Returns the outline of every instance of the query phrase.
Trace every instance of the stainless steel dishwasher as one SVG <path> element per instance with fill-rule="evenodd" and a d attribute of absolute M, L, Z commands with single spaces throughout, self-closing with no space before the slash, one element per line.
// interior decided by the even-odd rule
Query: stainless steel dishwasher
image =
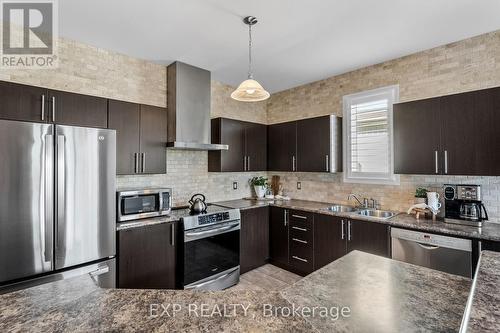
<path fill-rule="evenodd" d="M 393 259 L 449 273 L 472 278 L 472 244 L 471 240 L 433 234 L 429 233 L 413 231 L 396 228 L 391 228 L 392 256 Z"/>

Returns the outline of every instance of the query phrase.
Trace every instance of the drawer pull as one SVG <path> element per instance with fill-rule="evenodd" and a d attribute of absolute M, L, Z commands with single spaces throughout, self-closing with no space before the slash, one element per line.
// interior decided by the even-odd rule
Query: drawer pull
<path fill-rule="evenodd" d="M 292 214 L 294 215 L 291 216 L 297 218 L 307 220 L 307 217 L 299 215 Z"/>
<path fill-rule="evenodd" d="M 296 238 L 292 238 L 293 241 L 298 242 L 305 244 L 309 243 L 308 242 L 304 240 L 301 240 Z"/>
<path fill-rule="evenodd" d="M 292 226 L 292 230 L 293 229 L 305 232 L 308 230 L 306 228 L 296 227 L 297 226 Z"/>
<path fill-rule="evenodd" d="M 309 261 L 306 259 L 301 258 L 297 256 L 292 256 L 292 258 L 306 263 Z"/>

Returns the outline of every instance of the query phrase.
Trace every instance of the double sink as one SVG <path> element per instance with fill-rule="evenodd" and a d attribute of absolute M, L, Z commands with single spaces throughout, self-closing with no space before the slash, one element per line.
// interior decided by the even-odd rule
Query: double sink
<path fill-rule="evenodd" d="M 396 212 L 381 210 L 366 208 L 356 208 L 351 206 L 341 205 L 333 205 L 326 208 L 326 210 L 333 212 L 340 213 L 354 213 L 363 216 L 386 220 L 391 218 L 397 214 Z"/>

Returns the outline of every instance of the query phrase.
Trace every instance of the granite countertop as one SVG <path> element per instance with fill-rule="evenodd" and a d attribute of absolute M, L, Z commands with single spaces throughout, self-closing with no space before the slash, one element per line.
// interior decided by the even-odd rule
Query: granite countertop
<path fill-rule="evenodd" d="M 273 206 L 306 211 L 360 220 L 370 221 L 389 225 L 394 227 L 398 227 L 429 232 L 434 232 L 454 236 L 484 240 L 500 241 L 500 223 L 495 223 L 483 222 L 483 228 L 445 223 L 442 221 L 422 218 L 417 220 L 414 215 L 409 215 L 405 213 L 401 213 L 387 220 L 364 216 L 354 213 L 335 213 L 325 209 L 335 203 L 330 203 L 300 200 L 276 201 L 266 201 L 239 199 L 230 201 L 216 202 L 215 204 L 231 208 L 238 208 L 242 210 L 267 206 Z"/>
<path fill-rule="evenodd" d="M 117 331 L 193 331 L 212 332 L 229 331 L 260 332 L 277 331 L 284 332 L 379 331 L 383 332 L 416 331 L 455 331 L 459 328 L 470 284 L 468 279 L 360 252 L 354 251 L 308 276 L 281 292 L 241 291 L 227 291 L 209 292 L 199 291 L 165 290 L 101 289 L 94 285 L 88 275 L 52 283 L 0 296 L 0 331 L 56 331 L 60 332 Z"/>
<path fill-rule="evenodd" d="M 354 251 L 300 280 L 280 293 L 291 303 L 303 307 L 322 306 L 340 308 L 346 307 L 350 309 L 350 317 L 344 317 L 334 321 L 316 316 L 307 317 L 306 320 L 319 331 L 324 332 L 338 331 L 345 332 L 413 332 L 418 331 L 445 332 L 458 331 L 461 322 L 472 281 L 466 278 L 357 251 Z"/>
<path fill-rule="evenodd" d="M 500 253 L 488 251 L 483 251 L 481 255 L 471 291 L 467 305 L 467 310 L 462 323 L 461 332 L 500 332 Z"/>

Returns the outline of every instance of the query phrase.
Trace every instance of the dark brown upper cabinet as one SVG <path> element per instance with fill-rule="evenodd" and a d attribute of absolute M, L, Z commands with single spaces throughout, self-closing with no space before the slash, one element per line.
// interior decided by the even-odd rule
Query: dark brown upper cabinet
<path fill-rule="evenodd" d="M 209 151 L 208 156 L 208 168 L 210 172 L 227 172 L 250 171 L 265 171 L 267 167 L 267 136 L 266 125 L 224 118 L 216 118 L 211 120 L 211 127 L 212 135 L 211 139 L 212 143 L 221 144 L 228 144 L 229 150 L 213 151 Z"/>
<path fill-rule="evenodd" d="M 117 145 L 116 150 L 117 162 L 116 160 L 117 174 L 120 175 L 125 175 L 137 173 L 139 172 L 139 157 L 138 155 L 140 151 L 140 105 L 121 101 L 109 100 L 109 129 L 116 129 L 116 139 Z"/>
<path fill-rule="evenodd" d="M 109 100 L 109 128 L 117 130 L 117 174 L 121 175 L 136 174 L 159 174 L 166 173 L 166 152 L 167 130 L 167 113 L 165 108 L 156 107 L 118 101 Z"/>
<path fill-rule="evenodd" d="M 484 90 L 475 91 L 398 104 L 394 105 L 394 154 L 395 173 L 406 174 L 476 175 L 493 176 L 500 176 L 500 157 L 495 153 L 499 150 L 500 135 L 496 125 L 500 122 L 500 88 L 493 88 Z"/>
<path fill-rule="evenodd" d="M 107 105 L 107 99 L 103 98 L 72 93 L 52 90 L 44 88 L 30 86 L 0 81 L 0 118 L 14 120 L 50 123 L 65 125 L 88 127 L 107 128 L 108 124 Z"/>
<path fill-rule="evenodd" d="M 47 122 L 47 118 L 48 114 L 47 105 L 48 98 L 47 93 L 47 89 L 25 85 L 18 84 L 2 81 L 0 81 L 0 118 L 4 119 L 37 122 Z"/>
<path fill-rule="evenodd" d="M 153 106 L 141 105 L 140 138 L 141 164 L 141 173 L 150 174 L 161 174 L 166 173 L 166 153 L 167 131 L 167 112 L 165 108 L 157 107 Z"/>
<path fill-rule="evenodd" d="M 268 171 L 296 171 L 297 143 L 297 124 L 294 120 L 293 122 L 282 123 L 270 125 L 268 127 Z"/>
<path fill-rule="evenodd" d="M 330 159 L 331 155 L 330 148 L 330 116 L 306 119 L 297 121 L 297 171 L 320 172 L 330 172 Z"/>
<path fill-rule="evenodd" d="M 107 118 L 107 99 L 103 98 L 78 94 L 60 91 L 49 90 L 48 93 L 49 98 L 48 105 L 49 105 L 48 116 L 49 121 L 57 124 L 87 127 L 108 128 Z"/>

